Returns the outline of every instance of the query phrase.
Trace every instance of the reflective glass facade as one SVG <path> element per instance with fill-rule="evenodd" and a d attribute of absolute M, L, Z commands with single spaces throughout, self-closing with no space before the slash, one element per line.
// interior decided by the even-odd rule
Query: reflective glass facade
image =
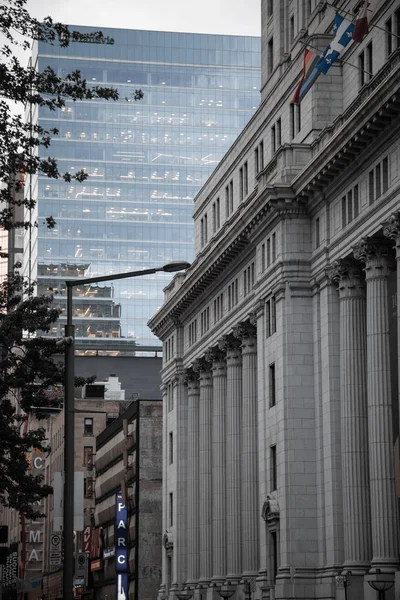
<path fill-rule="evenodd" d="M 38 45 L 38 68 L 42 69 L 49 65 L 61 76 L 77 69 L 90 83 L 117 86 L 122 100 L 116 102 L 98 101 L 68 102 L 66 107 L 55 112 L 40 108 L 39 121 L 45 128 L 57 127 L 59 134 L 44 155 L 56 156 L 61 170 L 73 173 L 84 168 L 90 177 L 83 184 L 38 179 L 38 274 L 39 292 L 57 293 L 56 300 L 65 306 L 65 278 L 91 276 L 151 268 L 179 259 L 191 261 L 194 256 L 193 198 L 258 107 L 260 100 L 260 38 L 126 30 L 102 29 L 112 44 L 73 43 L 66 49 L 45 44 Z M 163 289 L 172 275 L 159 274 L 118 281 L 112 285 L 75 288 L 74 315 L 78 342 L 99 348 L 136 345 L 144 350 L 159 346 L 159 342 L 151 333 L 146 323 L 163 302 Z M 56 218 L 57 226 L 51 231 L 42 223 L 49 214 Z M 131 96 L 136 88 L 143 89 L 144 99 L 136 103 Z M 53 335 L 61 335 L 65 321 L 63 317 Z M 80 31 L 90 33 L 93 28 L 79 27 Z"/>

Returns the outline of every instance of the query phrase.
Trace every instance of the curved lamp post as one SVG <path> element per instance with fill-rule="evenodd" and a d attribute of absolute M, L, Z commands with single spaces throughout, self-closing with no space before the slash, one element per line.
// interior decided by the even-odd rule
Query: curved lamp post
<path fill-rule="evenodd" d="M 187 589 L 183 589 L 183 590 L 175 594 L 179 600 L 188 600 L 193 597 L 193 593 L 191 590 Z"/>
<path fill-rule="evenodd" d="M 65 327 L 65 387 L 64 410 L 64 499 L 63 514 L 64 554 L 63 577 L 63 600 L 69 600 L 73 599 L 73 573 L 74 557 L 73 538 L 74 532 L 73 523 L 74 501 L 74 460 L 75 438 L 74 433 L 75 425 L 74 421 L 75 359 L 75 330 L 72 320 L 72 292 L 74 287 L 82 285 L 107 281 L 137 277 L 162 272 L 170 273 L 187 269 L 191 265 L 186 261 L 172 261 L 162 266 L 143 270 L 95 277 L 66 280 L 67 294 L 67 323 Z"/>

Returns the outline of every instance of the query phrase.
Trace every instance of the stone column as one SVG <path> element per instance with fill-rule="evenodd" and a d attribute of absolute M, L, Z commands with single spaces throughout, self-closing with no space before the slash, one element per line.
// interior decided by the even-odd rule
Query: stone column
<path fill-rule="evenodd" d="M 206 359 L 212 363 L 213 389 L 212 464 L 212 519 L 213 541 L 213 580 L 217 583 L 221 583 L 225 580 L 226 570 L 226 457 L 225 453 L 226 437 L 226 401 L 227 379 L 225 355 L 221 350 L 214 348 L 206 353 Z"/>
<path fill-rule="evenodd" d="M 193 366 L 194 370 L 199 373 L 200 394 L 199 399 L 200 404 L 199 411 L 199 513 L 200 535 L 199 539 L 200 543 L 200 569 L 199 578 L 201 582 L 210 583 L 212 576 L 212 376 L 210 363 L 203 359 L 197 359 Z"/>
<path fill-rule="evenodd" d="M 162 474 L 163 472 L 162 489 L 162 522 L 163 532 L 165 533 L 168 527 L 168 511 L 167 476 L 168 446 L 167 419 L 168 412 L 167 397 L 168 387 L 166 383 L 163 383 L 160 388 L 161 390 L 163 406 L 163 446 L 162 453 L 163 467 Z M 165 548 L 163 546 L 162 553 L 162 581 L 159 590 L 159 596 L 162 597 L 168 592 L 168 586 L 172 583 L 167 580 L 167 556 Z"/>
<path fill-rule="evenodd" d="M 242 427 L 242 458 L 241 463 L 242 475 L 241 479 L 242 551 L 242 577 L 253 577 L 257 575 L 259 564 L 259 536 L 260 522 L 258 504 L 258 434 L 257 420 L 258 418 L 257 393 L 257 327 L 249 322 L 239 324 L 234 330 L 234 336 L 241 341 L 242 355 L 242 415 L 241 419 Z"/>
<path fill-rule="evenodd" d="M 184 378 L 187 388 L 187 461 L 186 494 L 187 518 L 186 529 L 187 541 L 186 545 L 187 549 L 187 562 L 186 583 L 196 583 L 199 577 L 199 464 L 199 385 L 198 374 L 191 369 L 186 369 L 184 373 Z M 177 457 L 178 460 L 182 457 Z"/>
<path fill-rule="evenodd" d="M 399 560 L 397 500 L 395 490 L 393 450 L 392 409 L 389 350 L 388 297 L 387 277 L 393 268 L 392 249 L 379 239 L 363 238 L 353 249 L 355 258 L 365 263 L 367 290 L 367 370 L 369 461 L 371 500 L 372 546 L 373 553 L 372 566 L 382 568 L 389 571 L 396 570 Z"/>
<path fill-rule="evenodd" d="M 367 345 L 366 330 L 366 298 L 364 274 L 358 262 L 341 260 L 333 264 L 328 270 L 329 277 L 338 283 L 340 306 L 340 351 L 342 470 L 344 545 L 345 568 L 352 571 L 353 575 L 365 573 L 369 568 L 372 555 L 371 542 L 371 516 L 369 483 L 368 426 L 366 350 Z"/>
<path fill-rule="evenodd" d="M 226 411 L 227 415 L 226 426 L 226 485 L 227 503 L 226 508 L 227 530 L 227 579 L 239 581 L 241 577 L 241 455 L 241 427 L 242 405 L 242 360 L 240 344 L 239 340 L 230 335 L 224 337 L 219 343 L 220 349 L 226 351 L 227 369 L 227 398 Z"/>

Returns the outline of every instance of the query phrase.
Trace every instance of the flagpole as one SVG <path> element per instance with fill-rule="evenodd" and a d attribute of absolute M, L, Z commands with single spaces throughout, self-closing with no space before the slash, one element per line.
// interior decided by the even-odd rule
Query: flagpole
<path fill-rule="evenodd" d="M 385 33 L 390 33 L 390 35 L 394 37 L 399 40 L 400 40 L 400 36 L 392 32 L 389 32 L 384 28 L 376 24 L 372 24 L 369 22 L 368 24 L 370 28 L 371 29 L 375 28 L 380 30 L 384 32 Z M 335 11 L 340 13 L 341 12 L 354 18 L 355 14 L 350 11 L 348 11 L 342 8 L 338 8 L 328 2 L 327 1 L 327 6 L 333 7 Z M 372 10 L 368 9 L 369 12 L 373 12 Z"/>

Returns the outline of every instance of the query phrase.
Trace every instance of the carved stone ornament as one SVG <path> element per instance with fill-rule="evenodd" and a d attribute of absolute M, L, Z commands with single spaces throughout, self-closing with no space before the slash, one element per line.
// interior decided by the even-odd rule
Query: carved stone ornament
<path fill-rule="evenodd" d="M 392 256 L 392 250 L 388 243 L 383 240 L 369 237 L 363 237 L 353 248 L 353 254 L 356 260 L 359 260 L 367 264 L 370 261 L 376 259 L 390 259 Z"/>
<path fill-rule="evenodd" d="M 226 356 L 225 352 L 218 347 L 214 347 L 209 349 L 205 352 L 205 360 L 210 363 L 212 364 L 216 362 L 221 362 L 225 361 Z"/>
<path fill-rule="evenodd" d="M 199 373 L 203 371 L 209 371 L 211 370 L 211 366 L 210 362 L 203 357 L 196 359 L 193 363 L 192 367 L 195 372 Z"/>
<path fill-rule="evenodd" d="M 400 211 L 397 212 L 390 216 L 386 222 L 382 223 L 383 233 L 385 236 L 398 242 L 400 242 Z"/>
<path fill-rule="evenodd" d="M 174 545 L 172 533 L 167 530 L 164 535 L 163 538 L 163 545 L 166 550 L 168 556 L 172 555 Z"/>
<path fill-rule="evenodd" d="M 335 282 L 339 282 L 343 279 L 360 279 L 364 280 L 364 275 L 362 267 L 355 260 L 347 259 L 339 259 L 341 260 L 334 261 L 331 265 L 327 267 L 326 272 L 328 278 Z"/>
<path fill-rule="evenodd" d="M 193 383 L 197 383 L 199 378 L 198 373 L 193 370 L 193 368 L 186 368 L 183 373 L 184 383 L 187 385 Z"/>
<path fill-rule="evenodd" d="M 261 515 L 264 521 L 270 524 L 276 523 L 280 517 L 280 511 L 278 502 L 276 498 L 267 494 L 267 499 L 264 503 Z"/>
<path fill-rule="evenodd" d="M 237 351 L 239 352 L 240 350 L 241 345 L 240 340 L 233 335 L 232 334 L 228 334 L 223 336 L 219 341 L 218 339 L 218 346 L 221 350 L 226 352 Z"/>
<path fill-rule="evenodd" d="M 252 338 L 256 337 L 257 333 L 257 329 L 254 325 L 249 322 L 251 321 L 246 321 L 240 323 L 234 327 L 233 332 L 234 337 L 240 340 L 244 338 Z"/>

